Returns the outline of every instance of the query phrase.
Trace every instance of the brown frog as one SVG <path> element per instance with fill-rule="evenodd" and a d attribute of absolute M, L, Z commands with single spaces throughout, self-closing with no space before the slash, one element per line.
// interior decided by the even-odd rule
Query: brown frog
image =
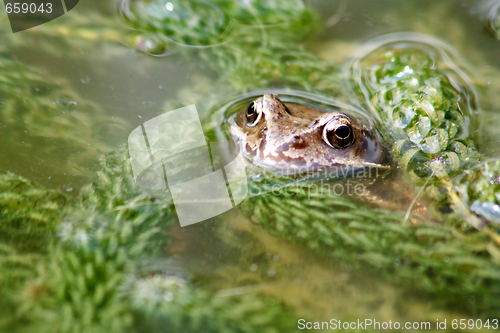
<path fill-rule="evenodd" d="M 378 172 L 393 169 L 389 164 L 391 159 L 386 145 L 377 131 L 367 122 L 363 122 L 361 118 L 353 116 L 351 112 L 344 112 L 339 108 L 334 111 L 325 111 L 308 106 L 291 103 L 283 103 L 276 95 L 266 94 L 232 116 L 230 120 L 232 137 L 247 160 L 263 170 L 282 175 L 296 175 L 313 174 L 312 178 L 332 180 L 340 178 L 351 178 L 351 184 L 363 184 L 362 199 L 381 208 L 396 210 L 407 210 L 422 216 L 426 216 L 428 203 L 419 199 L 415 189 L 407 184 L 398 173 Z M 418 220 L 411 218 L 414 224 Z M 346 190 L 344 194 L 350 195 Z"/>
<path fill-rule="evenodd" d="M 320 171 L 335 168 L 349 168 L 353 170 L 368 167 L 387 167 L 380 164 L 386 162 L 388 154 L 378 135 L 369 124 L 365 124 L 356 118 L 340 111 L 328 112 L 316 109 L 308 106 L 282 102 L 276 95 L 266 94 L 251 103 L 248 107 L 235 114 L 232 120 L 231 132 L 244 156 L 254 164 L 267 170 L 279 171 L 288 174 L 298 174 L 314 171 Z"/>

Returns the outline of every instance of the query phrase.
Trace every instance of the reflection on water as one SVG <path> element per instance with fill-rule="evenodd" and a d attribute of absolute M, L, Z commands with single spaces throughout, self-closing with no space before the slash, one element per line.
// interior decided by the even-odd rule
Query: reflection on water
<path fill-rule="evenodd" d="M 225 77 L 224 63 L 217 65 L 216 70 L 205 68 L 199 58 L 177 52 L 170 52 L 171 36 L 156 53 L 165 57 L 152 58 L 118 44 L 116 39 L 130 44 L 130 36 L 122 39 L 113 34 L 99 35 L 100 27 L 96 25 L 69 44 L 60 30 L 27 47 L 21 43 L 38 34 L 35 30 L 13 35 L 6 29 L 2 29 L 3 38 L 7 41 L 2 48 L 2 70 L 14 73 L 9 64 L 21 64 L 18 70 L 30 75 L 0 85 L 1 103 L 2 146 L 0 167 L 40 182 L 48 187 L 74 191 L 96 177 L 98 157 L 105 152 L 117 149 L 126 143 L 129 131 L 166 110 L 195 103 L 203 116 L 214 106 L 233 99 L 246 85 L 235 76 Z M 328 258 L 315 254 L 307 243 L 297 244 L 263 230 L 257 221 L 244 218 L 237 209 L 202 223 L 172 231 L 172 242 L 157 252 L 160 257 L 174 256 L 199 287 L 220 291 L 219 297 L 261 293 L 279 299 L 295 310 L 297 318 L 322 321 L 374 318 L 380 321 L 430 321 L 480 317 L 482 313 L 474 312 L 474 298 L 465 298 L 467 303 L 453 306 L 436 296 L 421 296 L 408 287 L 389 283 L 381 276 L 366 271 L 365 266 Z M 457 89 L 466 85 L 471 103 L 464 94 L 456 97 L 461 104 L 454 111 L 453 120 L 472 118 L 479 151 L 490 157 L 500 153 L 498 139 L 500 97 L 499 60 L 500 43 L 484 27 L 482 7 L 471 1 L 392 1 L 349 1 L 336 25 L 329 27 L 319 40 L 307 45 L 324 59 L 346 66 L 365 41 L 389 32 L 411 31 L 437 37 L 447 44 L 433 44 L 436 52 L 456 50 L 459 54 L 450 54 L 454 64 L 448 66 L 442 78 L 453 76 L 464 66 L 471 70 L 470 79 L 460 78 L 450 84 Z M 210 24 L 218 42 L 222 42 L 230 20 L 255 28 L 255 33 L 262 36 L 263 26 L 283 24 L 266 15 L 268 8 L 257 14 L 250 7 L 242 11 L 222 13 Z M 440 133 L 431 133 L 428 124 L 441 118 L 424 107 L 430 121 L 419 118 L 420 124 L 412 129 L 414 136 L 412 142 L 429 154 L 443 150 Z M 358 106 L 363 103 L 350 94 L 348 86 L 339 87 L 334 79 L 329 83 L 311 75 L 306 97 L 317 91 L 332 92 L 342 91 L 342 96 L 330 96 Z M 268 80 L 248 83 L 249 89 L 259 88 L 267 92 L 269 81 L 279 88 L 281 73 L 274 73 L 272 63 L 266 73 Z M 312 2 L 326 21 L 339 10 L 339 2 L 322 2 L 316 0 Z M 269 59 L 287 64 L 290 76 L 307 63 L 297 58 L 277 59 Z M 71 13 L 44 26 L 45 31 L 71 23 Z M 151 35 L 140 35 L 138 51 L 149 53 L 155 45 L 147 43 Z M 205 42 L 181 31 L 167 31 L 171 35 L 182 36 L 187 44 L 199 44 Z M 175 21 L 183 17 L 170 15 L 181 3 L 171 1 L 171 7 L 163 7 L 160 13 Z M 221 134 L 211 131 L 220 115 L 210 117 L 204 131 L 210 139 Z M 403 112 L 396 118 L 400 128 L 406 128 L 413 119 Z M 26 96 L 17 94 L 12 87 L 28 84 Z M 155 1 L 148 1 L 148 15 L 160 15 L 154 9 Z M 397 41 L 415 41 L 414 35 L 400 34 Z M 475 101 L 480 97 L 484 112 L 476 114 Z M 110 6 L 99 10 L 119 19 Z M 133 19 L 147 21 L 148 17 L 131 17 L 126 21 L 135 28 Z M 74 10 L 92 11 L 92 2 Z M 176 288 L 185 282 L 182 277 L 172 280 Z M 202 21 L 196 21 L 193 29 L 206 29 Z M 283 93 L 290 101 L 297 102 L 300 97 Z M 42 96 L 37 95 L 40 88 L 46 88 L 50 93 Z M 491 27 L 496 27 L 498 16 L 491 16 Z M 451 154 L 459 154 L 456 149 L 446 156 L 452 162 L 456 160 Z M 147 33 L 158 32 L 159 27 L 149 26 Z M 262 15 L 261 24 L 248 18 Z M 137 291 L 143 286 L 140 281 L 132 283 Z M 245 73 L 247 80 L 254 69 L 250 66 Z M 297 7 L 284 8 L 292 16 Z M 52 45 L 59 51 L 56 56 L 47 45 Z M 449 124 L 446 135 L 450 137 L 453 125 Z M 462 140 L 463 131 L 452 133 Z M 377 73 L 365 73 L 367 81 Z M 170 27 L 167 19 L 160 30 Z M 224 47 L 239 44 L 230 40 Z M 254 98 L 245 94 L 239 101 Z M 318 104 L 327 104 L 331 101 L 317 100 Z M 490 2 L 490 8 L 498 8 L 498 4 Z M 200 2 L 204 10 L 211 6 Z M 426 177 L 430 173 L 419 169 Z M 394 262 L 396 268 L 404 263 Z M 410 78 L 410 67 L 406 72 Z"/>

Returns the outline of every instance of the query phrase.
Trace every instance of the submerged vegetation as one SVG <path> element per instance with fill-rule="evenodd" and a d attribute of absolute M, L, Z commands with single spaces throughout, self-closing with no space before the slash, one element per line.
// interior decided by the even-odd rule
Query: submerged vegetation
<path fill-rule="evenodd" d="M 4 149 L 14 151 L 20 147 L 29 147 L 31 151 L 30 156 L 38 154 L 40 147 L 44 147 L 44 154 L 51 156 L 55 159 L 57 154 L 49 149 L 56 141 L 59 145 L 57 149 L 61 149 L 61 144 L 66 153 L 52 167 L 56 168 L 63 164 L 67 170 L 85 175 L 87 166 L 99 156 L 109 149 L 105 144 L 97 142 L 88 145 L 94 138 L 104 132 L 110 132 L 123 129 L 124 125 L 123 121 L 119 120 L 114 121 L 102 115 L 102 110 L 93 103 L 86 101 L 66 85 L 65 80 L 58 78 L 51 78 L 38 68 L 28 65 L 4 53 L 0 53 L 0 68 L 3 74 L 0 84 L 0 97 L 1 101 L 0 120 L 4 126 L 2 135 L 14 143 Z"/>
<path fill-rule="evenodd" d="M 480 317 L 498 313 L 500 306 L 500 243 L 496 224 L 500 168 L 497 161 L 482 162 L 471 135 L 478 106 L 473 87 L 456 65 L 450 66 L 445 52 L 422 40 L 418 43 L 386 43 L 357 59 L 351 73 L 355 91 L 382 126 L 398 164 L 413 184 L 427 186 L 430 196 L 456 211 L 437 215 L 441 223 L 427 221 L 411 224 L 404 212 L 376 209 L 363 202 L 319 191 L 304 197 L 303 187 L 289 187 L 290 196 L 277 196 L 270 193 L 246 199 L 242 204 L 242 211 L 251 221 L 284 238 L 302 243 L 314 251 L 337 258 L 356 267 L 379 272 L 391 281 L 446 298 L 447 305 L 462 304 L 461 309 L 480 311 Z M 291 332 L 297 320 L 290 305 L 262 293 L 226 297 L 196 284 L 185 274 L 178 274 L 164 267 L 160 270 L 144 271 L 140 265 L 153 258 L 167 255 L 165 248 L 171 241 L 169 230 L 178 224 L 169 192 L 139 189 L 135 184 L 126 151 L 105 155 L 94 182 L 83 189 L 77 199 L 6 172 L 0 175 L 0 214 L 1 218 L 0 259 L 3 267 L 0 282 L 0 328 L 8 331 L 67 332 L 140 332 L 202 330 L 208 332 Z M 122 35 L 132 48 L 154 55 L 173 53 L 202 62 L 204 67 L 218 76 L 211 89 L 197 98 L 204 101 L 203 108 L 214 110 L 228 96 L 216 96 L 223 86 L 227 95 L 274 87 L 299 89 L 336 97 L 350 96 L 341 86 L 340 66 L 320 58 L 304 46 L 305 41 L 319 31 L 317 14 L 299 1 L 284 0 L 248 2 L 246 7 L 239 1 L 216 1 L 211 4 L 192 1 L 123 1 L 121 9 L 123 19 L 134 31 L 125 32 L 121 22 L 105 20 L 107 35 L 98 38 L 114 42 Z M 99 107 L 83 99 L 61 80 L 48 77 L 37 69 L 2 54 L 0 61 L 4 79 L 0 83 L 0 122 L 8 127 L 13 136 L 28 131 L 30 140 L 46 147 L 51 140 L 63 143 L 68 156 L 66 162 L 81 165 L 81 158 L 94 159 L 108 148 L 97 145 L 89 150 L 86 146 L 100 126 L 117 126 L 102 119 Z M 52 36 L 56 30 L 63 38 L 72 39 L 71 31 L 55 26 L 43 32 Z M 93 41 L 97 37 L 79 31 L 80 42 Z"/>
<path fill-rule="evenodd" d="M 498 39 L 500 39 L 500 4 L 497 2 L 493 2 L 490 4 L 492 4 L 489 10 L 488 17 L 489 28 L 493 35 Z"/>
<path fill-rule="evenodd" d="M 411 35 L 403 34 L 393 42 L 382 44 L 371 52 L 363 56 L 352 65 L 352 70 L 355 88 L 364 99 L 369 110 L 384 123 L 384 130 L 392 145 L 394 155 L 399 158 L 402 166 L 417 177 L 423 178 L 432 174 L 441 179 L 449 176 L 478 160 L 480 155 L 476 150 L 471 135 L 474 125 L 474 119 L 477 109 L 477 94 L 464 73 L 460 71 L 445 52 L 434 45 L 408 41 Z"/>
<path fill-rule="evenodd" d="M 61 192 L 42 190 L 40 186 L 10 174 L 5 174 L 2 179 L 2 188 L 8 195 L 2 196 L 2 226 L 7 230 L 9 220 L 21 223 L 18 237 L 9 237 L 2 244 L 2 265 L 7 268 L 1 279 L 3 309 L 11 310 L 2 314 L 2 326 L 12 332 L 22 322 L 40 332 L 122 332 L 130 330 L 132 324 L 140 322 L 145 331 L 162 331 L 166 324 L 172 332 L 182 332 L 188 328 L 210 332 L 272 332 L 289 331 L 294 328 L 290 310 L 277 301 L 258 296 L 220 297 L 212 292 L 201 290 L 182 277 L 154 271 L 142 276 L 137 276 L 140 264 L 160 254 L 169 241 L 168 230 L 176 221 L 173 217 L 169 194 L 161 191 L 145 193 L 135 186 L 127 155 L 123 152 L 110 155 L 103 159 L 102 169 L 97 180 L 81 192 L 81 199 L 68 206 L 61 222 L 66 197 Z M 31 238 L 20 245 L 18 238 L 29 235 L 37 236 L 34 244 Z M 58 223 L 57 239 L 52 238 Z M 32 229 L 42 229 L 34 235 Z M 26 244 L 31 244 L 32 248 L 26 249 Z M 246 325 L 241 325 L 243 317 Z"/>
<path fill-rule="evenodd" d="M 341 93 L 338 74 L 339 70 L 338 66 L 323 60 L 305 49 L 303 44 L 305 37 L 310 36 L 319 30 L 317 14 L 310 9 L 302 6 L 296 6 L 302 2 L 293 0 L 270 2 L 248 2 L 248 7 L 242 6 L 239 1 L 215 1 L 209 6 L 210 12 L 202 12 L 209 18 L 215 20 L 192 20 L 190 14 L 195 12 L 196 2 L 185 2 L 177 8 L 175 3 L 160 0 L 150 1 L 131 1 L 130 8 L 124 6 L 129 2 L 123 2 L 122 15 L 127 23 L 136 30 L 134 36 L 136 43 L 133 47 L 150 54 L 150 50 L 142 48 L 148 45 L 158 45 L 153 42 L 146 42 L 154 31 L 154 38 L 164 38 L 162 48 L 200 62 L 202 66 L 217 74 L 219 91 L 223 87 L 235 93 L 273 87 L 294 87 L 337 96 Z M 227 26 L 220 38 L 209 38 L 209 36 L 219 36 L 214 28 L 217 24 L 213 13 L 224 13 L 224 21 Z M 179 11 L 163 10 L 169 2 Z M 191 31 L 188 35 L 181 33 L 185 30 Z M 220 96 L 216 104 L 222 103 Z M 193 42 L 200 47 L 194 47 Z"/>

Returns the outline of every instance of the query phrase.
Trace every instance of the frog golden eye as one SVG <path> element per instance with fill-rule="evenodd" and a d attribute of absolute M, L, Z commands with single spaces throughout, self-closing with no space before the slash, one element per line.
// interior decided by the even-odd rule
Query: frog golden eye
<path fill-rule="evenodd" d="M 261 115 L 255 108 L 255 104 L 253 101 L 248 107 L 246 111 L 246 113 L 247 125 L 251 127 L 255 126 L 260 120 L 261 116 Z"/>
<path fill-rule="evenodd" d="M 332 119 L 324 126 L 323 133 L 323 139 L 330 147 L 335 148 L 345 148 L 349 146 L 354 140 L 354 135 L 350 121 L 347 117 L 343 116 L 337 116 Z"/>

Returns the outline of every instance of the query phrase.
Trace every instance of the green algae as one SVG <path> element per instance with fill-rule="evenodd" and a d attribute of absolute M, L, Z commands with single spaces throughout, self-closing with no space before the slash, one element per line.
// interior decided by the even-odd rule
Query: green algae
<path fill-rule="evenodd" d="M 155 307 L 139 307 L 130 301 L 141 297 L 140 291 L 131 286 L 129 291 L 123 288 L 128 278 L 137 274 L 137 265 L 145 259 L 159 255 L 169 242 L 168 230 L 177 223 L 168 193 L 138 190 L 133 179 L 127 154 L 121 152 L 107 157 L 102 164 L 96 182 L 81 191 L 80 198 L 64 211 L 60 206 L 46 204 L 41 212 L 32 211 L 28 193 L 23 192 L 18 196 L 26 202 L 26 215 L 52 222 L 44 229 L 17 230 L 16 238 L 12 237 L 12 224 L 2 223 L 3 228 L 10 230 L 5 239 L 28 245 L 22 241 L 34 235 L 40 244 L 36 255 L 2 244 L 5 268 L 13 262 L 22 267 L 6 276 L 1 289 L 10 295 L 3 300 L 10 311 L 2 314 L 2 328 L 21 331 L 33 329 L 42 332 L 123 332 L 137 329 L 142 323 L 153 330 L 162 330 L 164 323 L 173 331 L 182 331 L 187 327 L 208 329 L 212 331 L 251 332 L 256 330 L 270 332 L 289 331 L 293 329 L 291 317 L 292 311 L 278 301 L 257 295 L 219 297 L 212 292 L 201 290 L 188 282 L 179 291 L 178 303 L 166 301 L 155 303 Z M 68 152 L 87 140 L 77 134 L 93 135 L 93 120 L 102 123 L 97 106 L 84 101 L 66 87 L 65 81 L 57 79 L 52 81 L 35 69 L 15 60 L 7 61 L 4 69 L 13 75 L 5 89 L 6 99 L 11 96 L 12 106 L 4 112 L 4 119 L 22 127 L 16 131 L 21 133 L 25 128 L 38 130 L 31 132 L 36 139 L 47 137 L 54 141 L 66 143 Z M 21 112 L 26 118 L 38 114 L 45 117 L 40 119 L 27 118 L 28 122 L 16 122 L 9 110 L 28 110 L 18 103 L 29 98 L 33 112 Z M 19 213 L 21 207 L 13 206 L 15 190 L 8 186 L 4 195 L 6 201 Z M 74 36 L 61 27 L 56 27 L 56 31 L 68 37 L 68 45 L 75 45 Z M 67 112 L 79 121 L 69 122 L 64 117 L 56 118 L 62 112 Z M 80 43 L 92 41 L 92 35 L 81 34 Z M 40 185 L 32 183 L 31 187 L 44 191 Z M 56 132 L 52 128 L 59 124 L 61 128 Z M 13 279 L 22 274 L 27 275 L 22 279 Z M 37 88 L 42 91 L 40 96 L 36 96 Z M 149 280 L 138 276 L 136 281 Z M 62 103 L 51 103 L 56 99 Z"/>
<path fill-rule="evenodd" d="M 75 56 L 82 55 L 81 50 L 89 49 L 89 46 L 107 46 L 115 44 L 120 45 L 127 36 L 127 32 L 120 28 L 118 24 L 114 18 L 97 13 L 95 10 L 80 10 L 71 12 L 71 15 L 64 15 L 52 21 L 38 26 L 34 29 L 25 30 L 22 34 L 12 34 L 9 25 L 8 17 L 4 15 L 0 17 L 2 40 L 1 50 L 7 54 L 14 49 L 28 52 L 32 52 L 35 44 L 37 52 L 41 51 L 53 57 L 59 58 L 62 56 Z M 102 52 L 101 57 L 114 57 L 112 52 Z M 95 4 L 96 7 L 100 4 Z"/>
<path fill-rule="evenodd" d="M 166 44 L 163 48 L 168 49 L 170 44 L 176 43 L 186 46 L 205 46 L 216 45 L 234 40 L 235 36 L 249 30 L 260 35 L 265 42 L 268 27 L 298 27 L 305 28 L 304 32 L 296 30 L 287 36 L 295 36 L 299 33 L 305 35 L 317 25 L 313 24 L 308 26 L 303 23 L 312 23 L 316 15 L 304 6 L 302 1 L 279 1 L 273 2 L 261 1 L 247 2 L 219 0 L 208 2 L 188 1 L 190 2 L 176 1 L 155 0 L 139 1 L 122 1 L 120 8 L 120 12 L 125 23 L 132 28 L 147 35 L 154 34 Z"/>
<path fill-rule="evenodd" d="M 499 3 L 493 3 L 489 10 L 488 17 L 488 27 L 492 34 L 496 39 L 500 39 L 500 5 L 497 4 Z"/>
<path fill-rule="evenodd" d="M 8 172 L 2 172 L 0 179 L 0 205 L 1 209 L 0 214 L 2 221 L 0 228 L 0 241 L 10 246 L 19 251 L 30 253 L 40 253 L 40 251 L 44 251 L 53 240 L 52 234 L 56 231 L 60 220 L 60 211 L 65 206 L 68 199 L 63 193 L 57 190 L 47 190 L 40 185 Z"/>
<path fill-rule="evenodd" d="M 485 201 L 489 201 L 498 204 L 500 203 L 500 183 L 499 162 L 496 158 L 492 160 L 488 160 L 483 163 L 478 163 L 475 169 L 469 170 L 462 176 L 459 182 L 461 184 L 465 184 L 467 189 L 468 198 L 471 203 L 476 200 Z"/>
<path fill-rule="evenodd" d="M 417 224 L 403 224 L 404 212 L 390 211 L 370 208 L 361 201 L 357 202 L 351 198 L 322 193 L 315 189 L 308 194 L 308 200 L 300 200 L 309 185 L 289 187 L 286 195 L 280 196 L 270 193 L 248 199 L 241 204 L 245 214 L 271 232 L 290 240 L 306 244 L 310 248 L 323 254 L 344 260 L 358 268 L 367 266 L 383 275 L 391 281 L 437 295 L 445 295 L 449 306 L 455 302 L 480 311 L 485 316 L 494 314 L 499 308 L 498 298 L 500 290 L 499 246 L 490 240 L 488 236 L 464 225 L 458 219 L 444 224 L 422 221 Z M 472 305 L 467 301 L 472 295 L 476 298 Z"/>
<path fill-rule="evenodd" d="M 8 275 L 0 274 L 1 291 L 10 293 L 3 301 L 11 309 L 0 323 L 9 328 L 21 322 L 40 332 L 120 332 L 134 330 L 161 331 L 166 327 L 174 331 L 203 329 L 216 332 L 291 331 L 294 313 L 279 301 L 258 295 L 224 297 L 198 287 L 184 278 L 158 272 L 142 276 L 137 268 L 141 261 L 160 255 L 170 240 L 168 230 L 177 223 L 168 193 L 140 190 L 135 185 L 126 153 L 118 152 L 104 158 L 96 181 L 83 190 L 79 199 L 63 210 L 65 196 L 23 180 L 26 191 L 17 192 L 19 179 L 12 175 L 7 176 L 3 199 L 6 217 L 21 211 L 22 219 L 2 219 L 2 228 L 11 233 L 0 244 L 3 264 L 16 266 Z M 297 196 L 287 197 L 268 194 L 248 199 L 241 205 L 244 214 L 270 232 L 306 245 L 310 249 L 383 274 L 388 280 L 446 298 L 449 303 L 469 303 L 467 310 L 480 310 L 482 315 L 495 314 L 499 307 L 500 278 L 498 246 L 488 237 L 464 225 L 462 220 L 451 217 L 444 224 L 425 222 L 416 225 L 404 223 L 404 212 L 376 209 L 351 199 L 316 192 L 313 198 L 304 198 L 302 188 L 290 187 L 289 191 L 297 191 Z M 320 59 L 299 44 L 310 30 L 313 13 L 308 9 L 292 13 L 269 9 L 265 4 L 256 8 L 263 20 L 253 29 L 234 27 L 234 32 L 222 37 L 231 42 L 212 48 L 187 50 L 173 47 L 173 51 L 190 58 L 204 61 L 208 70 L 221 76 L 215 88 L 230 87 L 227 92 L 236 93 L 270 87 L 291 87 L 336 96 L 342 95 L 338 66 Z M 404 169 L 422 178 L 434 174 L 444 180 L 479 158 L 471 138 L 465 134 L 466 118 L 474 115 L 462 105 L 467 94 L 450 86 L 450 72 L 438 67 L 417 49 L 412 56 L 404 49 L 386 59 L 398 58 L 393 68 L 374 69 L 383 78 L 393 79 L 399 93 L 409 104 L 428 103 L 438 112 L 433 114 L 419 108 L 407 127 L 391 133 L 391 127 L 402 115 L 391 118 L 376 109 L 386 126 L 386 135 L 397 142 L 402 139 L 405 144 L 393 145 Z M 171 51 L 171 39 L 188 44 L 198 43 L 214 45 L 221 42 L 220 30 L 206 31 L 204 25 L 178 40 L 183 30 L 169 22 L 145 27 L 145 34 L 168 44 L 159 49 Z M 397 77 L 408 65 L 417 66 L 418 80 L 426 82 L 422 91 Z M 242 13 L 240 19 L 233 2 L 217 3 L 225 15 L 245 24 L 251 24 Z M 375 108 L 383 108 L 394 96 L 391 89 L 375 80 L 380 89 Z M 479 197 L 479 191 L 494 195 L 494 189 L 487 181 L 472 182 L 470 198 Z M 424 132 L 423 139 L 436 140 L 439 151 L 424 151 L 422 141 L 416 143 L 408 138 Z M 15 87 L 31 98 L 30 86 L 13 80 L 7 91 Z M 24 240 L 34 234 L 39 241 L 29 246 L 40 252 L 33 255 Z M 35 227 L 13 230 L 9 221 Z M 208 109 L 221 102 L 220 96 L 204 106 Z M 263 24 L 282 24 L 259 33 Z M 134 21 L 134 28 L 144 28 L 145 19 Z M 14 70 L 21 73 L 32 73 L 23 66 Z M 12 322 L 7 318 L 14 313 L 18 322 Z M 61 135 L 51 139 L 63 141 L 68 137 Z M 421 129 L 420 122 L 429 124 L 430 128 Z M 164 30 L 166 24 L 174 30 Z M 198 97 L 206 101 L 206 95 Z"/>
<path fill-rule="evenodd" d="M 295 319 L 293 315 L 280 301 L 248 294 L 237 297 L 214 294 L 208 291 L 197 288 L 187 288 L 185 281 L 179 278 L 168 276 L 155 275 L 138 281 L 134 281 L 131 290 L 133 306 L 141 317 L 139 332 L 163 332 L 166 326 L 172 332 L 198 331 L 209 332 L 289 332 L 298 331 L 294 325 Z M 154 294 L 155 298 L 151 298 L 148 294 Z"/>
<path fill-rule="evenodd" d="M 389 35 L 386 42 L 354 62 L 351 68 L 355 89 L 364 100 L 369 110 L 383 122 L 385 132 L 392 144 L 394 156 L 398 157 L 402 166 L 419 177 L 425 177 L 432 174 L 439 178 L 450 177 L 479 159 L 480 155 L 476 150 L 471 133 L 474 129 L 474 119 L 478 107 L 477 94 L 467 77 L 455 65 L 448 54 L 429 43 L 421 36 L 422 42 L 413 42 L 414 36 L 402 34 L 393 38 Z"/>
<path fill-rule="evenodd" d="M 124 332 L 139 328 L 162 331 L 166 325 L 173 331 L 183 332 L 187 327 L 214 332 L 252 332 L 256 330 L 267 332 L 278 332 L 292 329 L 291 311 L 278 301 L 255 295 L 220 297 L 212 292 L 199 289 L 182 278 L 153 272 L 141 277 L 136 269 L 143 261 L 158 256 L 169 241 L 168 230 L 177 223 L 168 192 L 140 190 L 135 184 L 126 152 L 108 155 L 102 162 L 102 170 L 95 182 L 82 190 L 81 198 L 63 213 L 61 207 L 50 201 L 51 195 L 42 197 L 48 202 L 40 202 L 45 210 L 41 211 L 37 220 L 51 218 L 55 210 L 61 217 L 54 219 L 52 227 L 39 235 L 52 240 L 49 244 L 39 245 L 37 255 L 32 255 L 25 249 L 17 252 L 6 244 L 2 244 L 2 263 L 7 267 L 18 265 L 0 280 L 3 292 L 9 292 L 8 297 L 2 300 L 12 311 L 3 315 L 2 326 L 9 329 L 20 328 L 19 322 L 27 323 L 26 330 L 33 328 L 40 332 Z M 29 193 L 39 191 L 46 195 L 52 193 L 41 189 L 41 186 L 21 179 Z M 40 201 L 38 197 L 27 195 L 23 199 L 29 213 L 34 214 L 29 204 L 36 205 L 33 201 Z M 9 174 L 7 191 L 19 188 L 19 179 Z M 158 298 L 166 289 L 173 298 Z M 59 226 L 56 239 L 52 238 L 57 222 Z M 13 201 L 9 198 L 4 205 L 11 207 Z M 52 197 L 63 196 L 59 192 L 53 191 Z M 26 230 L 24 236 L 30 235 L 30 230 Z"/>
<path fill-rule="evenodd" d="M 40 185 L 8 172 L 1 172 L 0 179 L 0 263 L 2 270 L 0 277 L 0 306 L 3 312 L 0 316 L 0 328 L 11 324 L 15 319 L 16 307 L 13 305 L 19 296 L 18 294 L 24 283 L 36 277 L 35 266 L 47 253 L 49 245 L 54 241 L 53 235 L 56 231 L 61 220 L 60 213 L 67 204 L 68 200 L 64 194 L 57 190 L 47 190 Z"/>
<path fill-rule="evenodd" d="M 130 5 L 133 9 L 121 9 L 127 23 L 138 31 L 134 34 L 141 46 L 130 45 L 135 48 L 145 46 L 144 39 L 139 38 L 143 33 L 146 39 L 154 32 L 156 42 L 167 36 L 178 43 L 169 49 L 170 53 L 179 54 L 200 64 L 209 71 L 217 75 L 218 90 L 234 94 L 271 87 L 280 87 L 299 88 L 304 90 L 320 92 L 334 96 L 341 95 L 339 67 L 321 59 L 304 48 L 304 39 L 319 30 L 319 20 L 316 13 L 306 7 L 289 5 L 298 3 L 294 1 L 276 1 L 272 6 L 279 9 L 270 14 L 269 4 L 263 3 L 261 8 L 254 4 L 256 12 L 265 11 L 270 18 L 258 18 L 265 20 L 252 26 L 237 17 L 246 17 L 249 9 L 243 10 L 238 1 L 221 1 L 212 3 L 213 11 L 229 12 L 228 16 L 238 18 L 233 20 L 232 28 L 224 34 L 224 43 L 218 44 L 218 40 L 210 39 L 204 42 L 215 46 L 205 47 L 189 47 L 190 39 L 183 34 L 173 31 L 165 31 L 161 29 L 152 29 L 148 26 L 155 20 L 133 16 L 135 3 L 143 3 L 135 1 Z M 205 29 L 193 28 L 190 32 L 196 40 L 205 41 Z M 163 9 L 168 2 L 167 0 L 143 2 Z M 196 10 L 188 6 L 195 6 L 196 2 L 186 2 L 181 5 L 184 11 L 193 12 Z M 160 46 L 153 43 L 154 48 L 167 49 L 167 46 Z M 294 8 L 292 13 L 282 8 Z M 163 26 L 171 21 L 166 17 Z M 132 23 L 128 15 L 132 15 L 135 19 Z M 244 11 L 239 14 L 235 13 L 236 9 Z M 219 95 L 217 104 L 223 99 Z M 201 96 L 207 100 L 211 96 Z M 188 22 L 180 22 L 182 26 Z M 210 95 L 215 94 L 212 89 Z M 285 22 L 279 24 L 274 22 Z"/>
<path fill-rule="evenodd" d="M 438 201 L 442 205 L 448 205 L 465 221 L 500 244 L 500 238 L 493 227 L 484 228 L 484 224 L 470 210 L 471 205 L 463 202 L 452 183 L 452 178 L 469 168 L 474 168 L 482 156 L 475 146 L 473 134 L 476 126 L 475 116 L 481 112 L 476 90 L 467 74 L 459 68 L 456 60 L 452 57 L 444 44 L 421 35 L 405 34 L 396 34 L 381 38 L 363 54 L 356 59 L 351 66 L 352 78 L 354 90 L 364 101 L 368 109 L 385 124 L 384 131 L 389 141 L 393 143 L 392 150 L 398 161 L 399 165 L 405 169 L 415 183 L 428 185 L 428 196 Z M 490 181 L 491 191 L 495 190 L 494 183 Z M 470 191 L 485 189 L 469 187 Z M 479 193 L 470 196 L 477 197 Z"/>
<path fill-rule="evenodd" d="M 458 213 L 466 220 L 472 220 L 476 225 L 480 225 L 491 233 L 498 233 L 498 224 L 499 222 L 498 215 L 500 199 L 499 195 L 500 179 L 500 162 L 496 157 L 477 164 L 472 168 L 455 177 L 453 181 L 452 193 L 455 201 L 454 204 Z"/>
<path fill-rule="evenodd" d="M 469 307 L 491 314 L 498 308 L 499 271 L 496 256 L 498 246 L 495 235 L 486 230 L 479 233 L 466 226 L 455 216 L 439 216 L 446 224 L 424 221 L 416 225 L 406 224 L 405 212 L 377 210 L 351 199 L 319 194 L 312 200 L 303 196 L 303 188 L 297 187 L 297 195 L 290 197 L 270 193 L 250 198 L 242 203 L 244 214 L 273 233 L 294 241 L 302 242 L 315 251 L 382 272 L 389 280 L 437 295 L 447 295 L 450 305 L 457 301 L 465 305 L 472 295 L 477 301 Z M 380 47 L 360 60 L 352 77 L 360 89 L 356 90 L 365 101 L 366 106 L 383 125 L 383 131 L 390 143 L 398 163 L 418 185 L 430 177 L 436 177 L 429 184 L 430 194 L 445 204 L 449 197 L 440 188 L 451 184 L 449 179 L 481 158 L 470 134 L 473 130 L 475 113 L 479 108 L 473 86 L 443 50 L 431 44 L 402 41 Z M 261 38 L 251 43 L 244 32 L 233 31 L 238 40 L 212 49 L 192 51 L 217 73 L 221 73 L 221 85 L 230 83 L 231 91 L 242 92 L 254 89 L 274 87 L 291 87 L 339 97 L 345 94 L 339 86 L 339 71 L 319 58 L 316 63 L 326 67 L 315 65 L 314 55 L 302 49 L 296 58 L 302 66 L 295 73 L 297 78 L 288 74 L 287 62 L 280 59 L 270 66 L 264 64 L 292 51 L 293 45 L 280 45 L 280 30 L 266 29 L 265 41 Z M 235 45 L 235 57 L 224 55 L 231 45 Z M 206 95 L 200 99 L 206 104 Z M 274 179 L 277 184 L 284 180 Z M 270 192 L 263 188 L 262 193 Z"/>
<path fill-rule="evenodd" d="M 21 147 L 31 149 L 31 156 L 39 154 L 39 147 L 44 147 L 44 154 L 55 155 L 58 150 L 62 149 L 67 153 L 63 156 L 59 156 L 53 161 L 54 169 L 62 165 L 78 174 L 89 176 L 86 167 L 110 148 L 103 142 L 95 142 L 91 147 L 88 143 L 103 132 L 119 132 L 125 128 L 124 120 L 113 121 L 102 115 L 102 110 L 95 104 L 85 100 L 67 85 L 64 79 L 49 77 L 43 70 L 26 64 L 4 53 L 0 57 L 0 68 L 3 73 L 0 83 L 0 121 L 3 126 L 3 135 L 10 143 L 6 150 L 14 150 Z"/>

